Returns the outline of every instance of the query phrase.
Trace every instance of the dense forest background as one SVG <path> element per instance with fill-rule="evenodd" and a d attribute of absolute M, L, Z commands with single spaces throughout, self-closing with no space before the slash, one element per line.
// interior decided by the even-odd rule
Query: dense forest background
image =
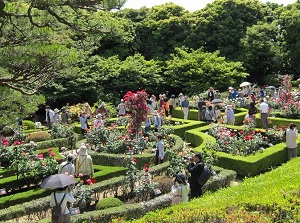
<path fill-rule="evenodd" d="M 216 0 L 201 10 L 190 13 L 180 6 L 170 3 L 150 8 L 120 10 L 125 0 L 100 0 L 96 1 L 84 0 L 62 1 L 46 0 L 20 0 L 13 2 L 0 2 L 0 109 L 4 111 L 15 105 L 15 110 L 9 112 L 11 117 L 21 113 L 25 115 L 27 110 L 36 110 L 42 101 L 59 108 L 67 103 L 73 104 L 86 101 L 92 104 L 99 100 L 108 101 L 115 103 L 129 90 L 145 89 L 149 94 L 170 93 L 178 94 L 180 92 L 190 95 L 205 91 L 211 86 L 224 92 L 229 86 L 237 86 L 241 81 L 246 80 L 259 85 L 278 85 L 279 76 L 285 74 L 293 75 L 296 80 L 300 75 L 300 2 L 285 6 L 272 3 L 265 4 L 255 0 Z M 0 121 L 9 119 L 9 115 L 1 115 Z M 24 107 L 23 102 L 29 104 Z"/>

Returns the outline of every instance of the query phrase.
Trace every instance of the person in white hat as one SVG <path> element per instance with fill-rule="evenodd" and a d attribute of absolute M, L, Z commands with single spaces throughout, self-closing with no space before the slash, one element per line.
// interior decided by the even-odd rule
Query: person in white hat
<path fill-rule="evenodd" d="M 101 114 L 97 114 L 96 117 L 96 118 L 93 123 L 93 127 L 98 128 L 102 126 L 103 124 L 103 122 Z"/>
<path fill-rule="evenodd" d="M 86 180 L 93 178 L 94 172 L 92 159 L 90 155 L 89 156 L 87 152 L 87 148 L 83 143 L 80 148 L 80 150 L 76 159 L 76 165 L 75 172 L 76 176 L 77 176 L 86 183 Z"/>
<path fill-rule="evenodd" d="M 234 125 L 235 123 L 235 117 L 234 112 L 231 105 L 227 105 L 225 112 L 227 122 L 225 123 L 229 125 Z"/>
<path fill-rule="evenodd" d="M 75 172 L 75 167 L 73 163 L 72 163 L 74 159 L 74 158 L 73 154 L 68 154 L 67 159 L 66 161 L 62 162 L 59 168 L 58 173 L 59 174 L 67 174 L 71 176 L 74 176 Z"/>
<path fill-rule="evenodd" d="M 126 106 L 123 99 L 121 99 L 121 101 L 117 108 L 118 110 L 118 115 L 120 116 L 124 116 L 126 113 Z"/>
<path fill-rule="evenodd" d="M 61 117 L 59 113 L 59 111 L 56 107 L 54 110 L 54 112 L 52 124 L 56 124 L 60 123 L 61 119 Z"/>

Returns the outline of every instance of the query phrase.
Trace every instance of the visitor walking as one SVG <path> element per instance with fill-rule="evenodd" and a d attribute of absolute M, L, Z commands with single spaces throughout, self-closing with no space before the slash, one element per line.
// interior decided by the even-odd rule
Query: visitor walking
<path fill-rule="evenodd" d="M 263 128 L 266 129 L 268 128 L 268 116 L 269 108 L 268 104 L 263 100 L 265 99 L 260 99 L 260 106 L 259 111 L 260 109 L 260 114 L 262 125 Z"/>
<path fill-rule="evenodd" d="M 170 99 L 168 103 L 169 105 L 169 111 L 171 117 L 173 114 L 173 110 L 176 106 L 175 96 L 176 95 L 172 94 Z"/>
<path fill-rule="evenodd" d="M 211 106 L 210 105 L 206 111 L 205 116 L 206 121 L 208 125 L 215 121 L 216 119 L 215 114 L 213 110 L 213 107 Z"/>
<path fill-rule="evenodd" d="M 210 87 L 208 93 L 208 99 L 210 102 L 214 100 L 215 96 L 214 95 L 214 91 L 213 87 Z"/>
<path fill-rule="evenodd" d="M 60 117 L 59 111 L 56 107 L 54 110 L 54 112 L 52 124 L 59 124 L 61 120 L 61 115 Z"/>
<path fill-rule="evenodd" d="M 48 105 L 45 106 L 46 116 L 46 120 L 48 128 L 50 129 L 52 128 L 53 120 L 54 112 L 51 108 L 50 110 L 50 106 Z"/>
<path fill-rule="evenodd" d="M 158 135 L 156 136 L 157 142 L 156 146 L 155 159 L 155 165 L 157 165 L 163 163 L 164 157 L 164 144 L 162 139 L 162 135 Z"/>
<path fill-rule="evenodd" d="M 75 167 L 73 163 L 74 158 L 73 154 L 68 154 L 67 159 L 67 160 L 61 163 L 58 171 L 58 174 L 67 174 L 71 176 L 74 176 L 75 172 Z"/>
<path fill-rule="evenodd" d="M 189 163 L 187 167 L 188 172 L 191 174 L 189 181 L 191 192 L 191 199 L 199 197 L 202 195 L 202 189 L 203 185 L 199 185 L 197 178 L 198 177 L 200 176 L 204 168 L 204 164 L 203 166 L 201 162 L 202 161 L 202 157 L 200 153 L 195 153 L 192 158 L 188 160 Z"/>
<path fill-rule="evenodd" d="M 121 101 L 117 108 L 118 110 L 118 116 L 124 116 L 126 113 L 126 108 L 125 110 L 126 107 L 123 99 L 121 99 Z"/>
<path fill-rule="evenodd" d="M 293 158 L 297 157 L 297 148 L 298 146 L 296 141 L 298 138 L 298 130 L 296 125 L 292 123 L 289 125 L 289 129 L 287 129 L 285 133 L 286 134 L 286 138 L 287 156 L 287 157 L 289 161 L 292 157 Z"/>
<path fill-rule="evenodd" d="M 72 193 L 72 188 L 71 186 L 67 186 L 63 188 L 58 188 L 57 191 L 51 193 L 50 198 L 50 206 L 53 207 L 61 203 L 61 210 L 63 210 L 63 219 L 64 220 L 60 221 L 53 216 L 52 217 L 52 223 L 71 223 L 71 216 L 67 205 L 68 201 L 69 203 L 73 203 L 76 201 L 73 196 Z"/>
<path fill-rule="evenodd" d="M 85 112 L 81 112 L 79 119 L 81 126 L 81 131 L 83 136 L 85 136 L 86 133 L 88 128 L 87 121 L 87 116 Z"/>
<path fill-rule="evenodd" d="M 184 96 L 184 99 L 181 104 L 181 108 L 184 116 L 185 121 L 186 120 L 188 119 L 189 107 L 189 102 L 187 96 Z"/>
<path fill-rule="evenodd" d="M 198 121 L 202 121 L 203 120 L 202 116 L 202 112 L 203 106 L 206 106 L 206 104 L 202 97 L 200 97 L 198 103 L 197 108 L 198 106 Z"/>
<path fill-rule="evenodd" d="M 76 171 L 75 172 L 76 176 L 80 177 L 80 180 L 83 180 L 86 184 L 86 180 L 93 178 L 94 172 L 92 159 L 90 155 L 88 155 L 87 151 L 87 147 L 83 144 L 82 144 L 78 155 L 76 159 L 76 168 L 75 166 Z"/>
<path fill-rule="evenodd" d="M 234 125 L 235 123 L 235 117 L 234 112 L 231 106 L 232 105 L 227 105 L 227 108 L 225 112 L 227 122 L 225 123 L 229 125 Z"/>

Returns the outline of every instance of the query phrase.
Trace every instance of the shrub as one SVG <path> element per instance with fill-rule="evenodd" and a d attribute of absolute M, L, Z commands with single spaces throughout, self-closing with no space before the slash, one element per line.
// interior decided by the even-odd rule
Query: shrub
<path fill-rule="evenodd" d="M 64 138 L 70 138 L 74 137 L 74 134 L 71 127 L 65 126 L 67 125 L 55 124 L 57 125 L 53 125 L 51 133 L 51 135 L 53 139 Z"/>
<path fill-rule="evenodd" d="M 26 142 L 34 141 L 35 142 L 45 141 L 51 139 L 51 135 L 47 132 L 43 131 L 38 132 L 30 133 L 26 139 Z"/>
<path fill-rule="evenodd" d="M 117 198 L 110 197 L 108 198 L 104 198 L 97 203 L 96 206 L 96 210 L 101 210 L 113 207 L 117 207 L 123 205 L 122 201 Z"/>
<path fill-rule="evenodd" d="M 155 177 L 152 181 L 155 183 L 157 183 L 157 188 L 160 189 L 161 193 L 169 193 L 171 190 L 172 182 L 173 182 L 172 178 L 171 178 L 167 176 L 159 176 Z"/>
<path fill-rule="evenodd" d="M 25 130 L 34 129 L 35 129 L 35 123 L 33 121 L 27 120 L 23 120 L 23 125 Z"/>

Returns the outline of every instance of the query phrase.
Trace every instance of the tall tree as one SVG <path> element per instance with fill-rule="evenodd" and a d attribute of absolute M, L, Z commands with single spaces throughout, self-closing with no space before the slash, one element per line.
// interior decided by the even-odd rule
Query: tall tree
<path fill-rule="evenodd" d="M 194 16 L 196 17 L 196 24 L 194 24 L 192 31 L 186 40 L 186 46 L 190 48 L 197 49 L 202 46 L 205 51 L 213 52 L 219 49 L 220 54 L 231 60 L 237 60 L 241 47 L 240 40 L 245 34 L 247 28 L 255 24 L 263 18 L 262 4 L 257 0 L 217 0 L 212 3 L 207 5 L 204 9 L 194 12 Z"/>
<path fill-rule="evenodd" d="M 166 69 L 165 73 L 168 77 L 167 82 L 173 87 L 192 94 L 202 92 L 212 86 L 216 87 L 220 90 L 224 90 L 233 85 L 242 81 L 248 75 L 240 62 L 227 62 L 225 57 L 221 57 L 219 52 L 209 53 L 205 52 L 201 49 L 195 50 L 190 50 L 176 48 L 176 54 L 173 54 L 171 59 L 167 61 Z"/>

